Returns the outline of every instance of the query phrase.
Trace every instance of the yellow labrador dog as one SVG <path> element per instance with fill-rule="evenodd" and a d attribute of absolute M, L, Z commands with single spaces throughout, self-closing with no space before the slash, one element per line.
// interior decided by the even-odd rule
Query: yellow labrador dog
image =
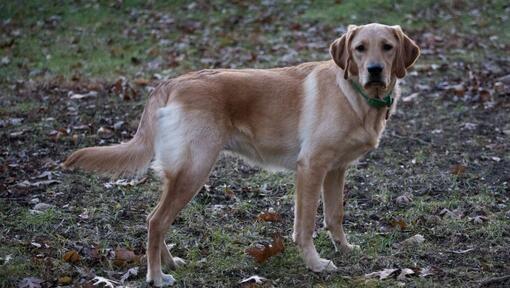
<path fill-rule="evenodd" d="M 135 174 L 145 170 L 154 158 L 153 167 L 160 173 L 164 183 L 161 198 L 153 212 L 148 216 L 147 281 L 157 286 L 173 284 L 173 277 L 162 272 L 162 263 L 175 267 L 185 262 L 171 255 L 165 243 L 165 235 L 176 216 L 203 186 L 221 150 L 232 151 L 262 166 L 282 168 L 297 171 L 297 185 L 293 239 L 299 247 L 307 267 L 315 272 L 336 270 L 334 263 L 319 256 L 312 239 L 317 209 L 322 194 L 325 225 L 336 249 L 347 251 L 357 247 L 348 243 L 343 227 L 343 189 L 346 170 L 350 163 L 377 146 L 390 112 L 394 110 L 399 96 L 398 79 L 404 77 L 407 69 L 413 65 L 420 53 L 419 47 L 397 26 L 369 24 L 361 26 L 349 25 L 347 33 L 332 43 L 330 49 L 331 61 L 305 63 L 297 66 L 264 70 L 254 69 L 231 70 L 227 69 L 204 70 L 187 74 L 160 84 L 154 91 L 147 103 L 135 136 L 129 142 L 107 147 L 92 147 L 75 151 L 65 162 L 63 167 L 77 167 L 102 173 L 118 175 Z"/>

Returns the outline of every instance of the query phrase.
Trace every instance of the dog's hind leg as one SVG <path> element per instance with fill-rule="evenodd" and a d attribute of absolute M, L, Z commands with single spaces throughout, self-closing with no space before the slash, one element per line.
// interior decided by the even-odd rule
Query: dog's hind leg
<path fill-rule="evenodd" d="M 181 258 L 173 256 L 172 255 L 164 239 L 164 237 L 160 247 L 161 253 L 161 261 L 162 265 L 170 268 L 171 269 L 175 269 L 186 264 L 186 262 Z M 148 226 L 150 220 L 155 212 L 159 206 L 161 202 L 158 203 L 158 204 L 147 217 L 147 224 Z"/>
<path fill-rule="evenodd" d="M 164 244 L 164 237 L 168 229 L 181 209 L 189 202 L 206 181 L 210 170 L 215 161 L 220 150 L 215 151 L 206 151 L 211 154 L 200 157 L 194 157 L 193 163 L 187 165 L 177 173 L 173 173 L 169 171 L 165 171 L 165 176 L 164 191 L 160 203 L 154 212 L 152 217 L 149 221 L 149 234 L 147 254 L 148 264 L 147 281 L 152 283 L 156 286 L 160 286 L 164 285 L 169 276 L 162 273 L 161 266 L 162 255 L 168 253 L 166 257 L 168 257 L 173 265 L 177 265 L 180 261 L 173 257 Z"/>
<path fill-rule="evenodd" d="M 165 234 L 179 212 L 188 203 L 204 184 L 215 161 L 224 144 L 224 134 L 225 130 L 213 115 L 207 115 L 207 112 L 193 111 L 177 111 L 167 118 L 166 114 L 160 115 L 159 138 L 156 142 L 156 164 L 162 175 L 164 181 L 162 194 L 158 204 L 148 220 L 147 273 L 147 281 L 155 286 L 164 286 L 173 284 L 174 279 L 171 275 L 163 274 L 161 268 L 162 261 L 170 260 L 170 265 L 178 265 L 181 261 L 171 255 L 164 243 Z"/>
<path fill-rule="evenodd" d="M 172 256 L 166 243 L 164 239 L 161 244 L 161 259 L 162 265 L 170 268 L 171 269 L 175 269 L 186 264 L 186 263 L 183 258 Z"/>

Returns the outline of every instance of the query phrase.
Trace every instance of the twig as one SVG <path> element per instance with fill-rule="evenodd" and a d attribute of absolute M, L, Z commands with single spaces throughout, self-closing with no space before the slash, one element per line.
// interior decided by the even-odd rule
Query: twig
<path fill-rule="evenodd" d="M 427 145 L 433 144 L 430 142 L 428 142 L 419 138 L 414 137 L 410 136 L 404 136 L 400 135 L 395 132 L 391 134 L 393 136 L 400 139 L 407 139 L 414 140 L 422 144 Z"/>
<path fill-rule="evenodd" d="M 480 282 L 480 287 L 485 287 L 494 284 L 496 284 L 510 280 L 510 275 L 505 275 L 505 276 L 490 278 Z"/>

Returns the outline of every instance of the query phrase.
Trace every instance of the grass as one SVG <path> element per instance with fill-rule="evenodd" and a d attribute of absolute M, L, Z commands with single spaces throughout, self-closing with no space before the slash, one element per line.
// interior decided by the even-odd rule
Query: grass
<path fill-rule="evenodd" d="M 0 153 L 0 287 L 12 287 L 25 277 L 34 276 L 45 280 L 45 286 L 57 286 L 59 276 L 70 275 L 74 285 L 82 285 L 92 278 L 85 271 L 118 280 L 128 267 L 116 267 L 112 261 L 112 251 L 120 247 L 145 255 L 146 236 L 145 217 L 156 204 L 159 194 L 159 183 L 152 174 L 143 185 L 105 187 L 106 179 L 83 173 L 62 172 L 58 165 L 69 152 L 79 147 L 121 142 L 133 134 L 147 94 L 144 88 L 132 84 L 140 96 L 132 101 L 123 101 L 109 89 L 117 77 L 126 76 L 129 81 L 177 75 L 191 70 L 220 67 L 275 67 L 328 58 L 328 44 L 350 23 L 378 22 L 401 25 L 426 50 L 419 63 L 423 67 L 448 64 L 446 69 L 432 69 L 409 75 L 403 86 L 404 94 L 421 93 L 415 103 L 400 103 L 399 111 L 389 123 L 381 145 L 348 171 L 345 228 L 350 241 L 361 246 L 361 251 L 348 255 L 336 254 L 323 227 L 320 207 L 315 241 L 318 251 L 335 262 L 340 272 L 318 274 L 307 271 L 292 240 L 294 176 L 286 172 L 273 173 L 254 168 L 236 158 L 223 155 L 210 176 L 208 184 L 182 212 L 166 238 L 168 243 L 175 243 L 172 253 L 187 260 L 188 265 L 172 272 L 180 287 L 231 287 L 247 276 L 258 275 L 268 278 L 275 287 L 395 287 L 402 284 L 395 279 L 365 279 L 362 275 L 387 268 L 438 267 L 443 273 L 425 278 L 414 277 L 402 282 L 411 287 L 473 287 L 484 279 L 508 274 L 508 245 L 510 228 L 508 218 L 508 137 L 501 133 L 507 125 L 508 98 L 493 96 L 497 104 L 491 111 L 474 101 L 457 100 L 439 84 L 469 83 L 469 71 L 481 80 L 482 88 L 490 89 L 496 78 L 509 73 L 505 59 L 510 37 L 505 12 L 509 5 L 504 1 L 398 1 L 394 0 L 360 1 L 268 1 L 255 5 L 241 1 L 180 1 L 125 1 L 119 6 L 108 2 L 80 3 L 73 1 L 29 1 L 0 3 L 1 32 L 0 52 L 10 63 L 0 65 L 0 119 L 24 118 L 20 125 L 2 124 Z M 283 235 L 286 251 L 262 264 L 256 264 L 244 251 L 252 245 L 270 240 L 274 232 Z M 35 182 L 45 170 L 61 182 L 53 186 L 25 189 L 16 186 L 24 180 Z M 112 127 L 121 119 L 126 124 L 109 139 L 100 139 L 95 133 L 101 126 Z M 427 241 L 417 248 L 399 248 L 397 244 L 414 234 L 422 234 Z M 266 223 L 255 221 L 258 213 L 272 209 L 282 215 L 282 222 Z M 97 98 L 73 102 L 68 99 L 69 92 L 89 92 L 92 85 L 99 92 Z M 40 214 L 33 214 L 31 199 L 36 198 L 55 207 Z M 143 286 L 145 266 L 142 262 L 129 265 L 140 268 L 140 274 L 129 279 L 129 285 Z M 66 263 L 61 257 L 69 250 L 77 250 L 82 258 L 78 264 Z M 412 203 L 403 207 L 396 205 L 395 198 L 405 193 L 412 195 Z M 438 215 L 444 208 L 463 212 L 460 219 Z M 451 166 L 460 163 L 466 165 L 466 172 L 452 176 Z M 408 226 L 404 229 L 392 227 L 391 221 L 401 218 Z M 469 219 L 484 214 L 489 220 L 478 225 Z M 57 140 L 50 136 L 53 130 L 70 131 Z M 99 247 L 100 259 L 93 259 L 89 252 L 92 246 Z M 501 72 L 487 72 L 486 64 L 502 66 Z M 432 46 L 428 41 L 429 33 L 443 39 Z M 461 129 L 466 122 L 478 124 L 474 131 Z M 86 132 L 74 130 L 75 125 L 88 125 Z M 20 138 L 9 137 L 12 132 L 26 131 Z M 225 196 L 227 190 L 235 194 L 234 198 Z M 464 254 L 452 253 L 472 248 Z M 501 161 L 490 160 L 497 155 Z"/>

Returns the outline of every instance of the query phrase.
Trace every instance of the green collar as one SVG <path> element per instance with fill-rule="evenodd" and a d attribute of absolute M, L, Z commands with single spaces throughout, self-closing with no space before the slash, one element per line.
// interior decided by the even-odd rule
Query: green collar
<path fill-rule="evenodd" d="M 350 82 L 353 88 L 367 101 L 368 105 L 373 107 L 376 108 L 389 107 L 393 104 L 394 100 L 391 96 L 393 89 L 390 90 L 383 99 L 372 98 L 370 97 L 366 94 L 358 83 L 352 80 L 350 80 Z"/>

